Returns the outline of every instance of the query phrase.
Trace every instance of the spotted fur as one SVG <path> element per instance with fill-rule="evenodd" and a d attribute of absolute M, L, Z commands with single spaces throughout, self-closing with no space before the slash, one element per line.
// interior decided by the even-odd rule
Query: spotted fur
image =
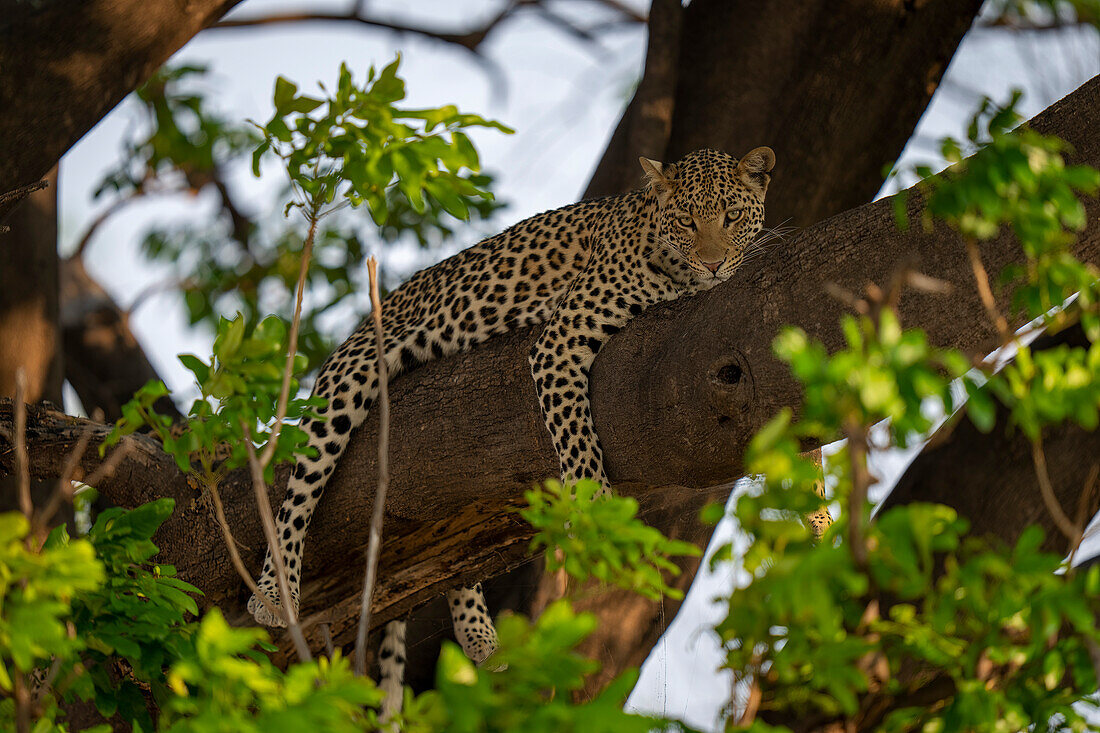
<path fill-rule="evenodd" d="M 607 485 L 600 445 L 593 428 L 588 396 L 588 371 L 602 345 L 630 319 L 653 304 L 708 290 L 733 275 L 763 223 L 764 199 L 775 157 L 770 148 L 756 148 L 740 160 L 713 150 L 696 151 L 671 166 L 641 158 L 647 181 L 642 189 L 619 196 L 583 202 L 536 215 L 415 275 L 388 296 L 384 304 L 385 331 L 383 353 L 391 375 L 469 348 L 499 334 L 524 326 L 546 323 L 528 358 L 546 426 L 557 449 L 563 478 L 594 478 Z M 328 359 L 319 376 L 313 393 L 329 400 L 322 419 L 302 422 L 319 456 L 301 459 L 293 471 L 277 521 L 294 604 L 298 601 L 305 533 L 323 489 L 354 428 L 362 423 L 376 396 L 376 342 L 369 324 L 363 325 Z M 447 594 L 456 637 L 470 658 L 480 663 L 496 649 L 496 635 L 479 585 L 456 589 Z M 404 663 L 404 624 L 390 624 L 385 631 L 380 662 L 384 687 L 399 691 Z M 276 606 L 279 602 L 269 556 L 258 585 Z M 254 597 L 248 608 L 261 624 L 280 625 Z"/>

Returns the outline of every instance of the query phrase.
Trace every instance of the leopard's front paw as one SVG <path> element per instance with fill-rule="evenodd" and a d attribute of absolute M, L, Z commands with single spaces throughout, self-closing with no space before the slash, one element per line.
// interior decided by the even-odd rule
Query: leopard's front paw
<path fill-rule="evenodd" d="M 274 581 L 266 582 L 262 580 L 258 584 L 259 590 L 268 600 L 272 608 L 271 610 L 264 604 L 256 594 L 252 595 L 248 601 L 247 608 L 258 624 L 270 627 L 283 627 L 287 625 L 279 593 Z M 291 590 L 291 600 L 295 613 L 298 607 L 298 594 L 296 590 Z"/>

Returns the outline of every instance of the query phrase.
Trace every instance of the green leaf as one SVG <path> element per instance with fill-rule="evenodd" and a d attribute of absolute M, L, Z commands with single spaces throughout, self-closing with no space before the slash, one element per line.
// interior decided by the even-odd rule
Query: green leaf
<path fill-rule="evenodd" d="M 273 101 L 278 113 L 283 114 L 289 111 L 289 106 L 292 102 L 297 92 L 297 86 L 292 82 L 280 75 L 276 77 Z"/>

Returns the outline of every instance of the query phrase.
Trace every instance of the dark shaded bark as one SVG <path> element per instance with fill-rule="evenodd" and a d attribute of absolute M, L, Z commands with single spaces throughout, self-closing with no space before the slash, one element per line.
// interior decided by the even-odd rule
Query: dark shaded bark
<path fill-rule="evenodd" d="M 88 273 L 80 259 L 66 259 L 61 264 L 61 329 L 66 357 L 65 376 L 77 394 L 88 415 L 101 409 L 107 422 L 121 418 L 121 406 L 130 400 L 135 392 L 149 381 L 159 378 L 141 346 L 130 329 L 128 316 L 111 297 Z M 159 413 L 175 417 L 181 415 L 170 398 L 162 396 L 154 405 Z"/>
<path fill-rule="evenodd" d="M 964 248 L 949 230 L 896 229 L 890 200 L 858 208 L 798 233 L 786 246 L 707 294 L 647 310 L 610 341 L 593 366 L 591 390 L 595 420 L 615 488 L 638 497 L 647 519 L 668 534 L 706 544 L 712 531 L 694 520 L 701 505 L 729 494 L 726 482 L 742 475 L 741 453 L 752 434 L 780 408 L 799 404 L 799 390 L 785 367 L 771 355 L 770 341 L 782 324 L 796 323 L 832 350 L 842 343 L 838 320 L 846 307 L 825 294 L 825 282 L 859 292 L 866 282 L 887 282 L 902 261 L 958 286 L 951 297 L 911 293 L 899 303 L 903 322 L 922 325 L 933 343 L 984 353 L 993 336 L 973 287 Z M 378 626 L 429 600 L 458 581 L 495 576 L 524 564 L 530 529 L 510 511 L 527 485 L 557 473 L 557 461 L 542 425 L 525 358 L 536 333 L 528 329 L 493 340 L 473 351 L 429 364 L 395 381 L 392 392 L 392 476 L 375 617 Z M 359 429 L 333 476 L 313 526 L 306 557 L 303 616 L 313 643 L 320 645 L 318 621 L 329 621 L 338 644 L 350 639 L 362 573 L 360 562 L 375 481 L 377 412 Z M 137 438 L 141 453 L 98 487 L 120 505 L 130 506 L 161 494 L 177 498 L 177 511 L 158 536 L 163 558 L 207 593 L 205 600 L 243 621 L 245 590 L 233 572 L 205 500 L 146 439 Z M 1097 78 L 1039 116 L 1033 126 L 1066 137 L 1076 148 L 1078 162 L 1100 164 L 1100 82 Z M 263 544 L 245 477 L 234 473 L 222 489 L 228 516 L 250 568 L 259 569 Z M 35 412 L 32 456 L 37 476 L 54 472 L 85 423 Z M 600 613 L 616 612 L 617 639 L 643 639 L 661 611 L 655 603 L 624 607 L 616 601 Z M 1017 242 L 1006 236 L 983 244 L 985 263 L 993 273 L 1022 257 Z M 1100 203 L 1087 201 L 1089 225 L 1075 249 L 1086 261 L 1100 259 Z M 621 658 L 604 659 L 610 673 L 635 660 L 641 646 L 632 646 Z M 0 472 L 10 470 L 10 450 L 0 441 Z M 695 563 L 674 584 L 688 586 Z M 88 450 L 86 468 L 99 462 L 94 450 Z M 271 489 L 273 503 L 281 499 L 281 489 Z"/>
<path fill-rule="evenodd" d="M 673 119 L 683 21 L 683 8 L 680 0 L 653 0 L 649 14 L 647 49 L 644 72 L 633 97 L 624 113 L 584 194 L 584 199 L 620 193 L 636 187 L 641 178 L 641 170 L 638 163 L 639 156 L 662 160 L 666 150 Z"/>
<path fill-rule="evenodd" d="M 55 166 L 44 179 L 48 185 L 24 198 L 8 221 L 8 230 L 0 233 L 0 398 L 15 396 L 17 371 L 22 370 L 25 380 L 25 399 L 29 402 L 48 400 L 60 406 L 62 399 L 62 347 L 58 322 L 57 171 Z M 17 486 L 12 478 L 0 478 L 0 512 L 19 509 Z M 37 506 L 44 504 L 54 487 L 54 481 L 33 481 L 30 486 L 31 500 Z"/>
<path fill-rule="evenodd" d="M 26 2 L 6 3 L 0 21 L 0 126 L 0 181 L 5 192 L 41 178 L 80 137 L 199 31 L 219 19 L 240 0 L 191 0 L 183 3 L 170 0 L 56 0 L 38 3 Z M 12 206 L 0 203 L 0 223 L 5 219 Z"/>
<path fill-rule="evenodd" d="M 57 167 L 47 176 L 48 186 L 29 195 L 8 221 L 9 231 L 0 234 L 0 397 L 13 397 L 16 371 L 21 368 L 26 379 L 26 400 L 33 403 L 44 398 L 60 405 L 62 389 L 62 353 L 58 317 L 59 265 L 57 250 Z"/>
<path fill-rule="evenodd" d="M 645 75 L 584 196 L 591 197 L 632 189 L 639 177 L 638 154 L 670 162 L 693 150 L 711 146 L 738 156 L 759 145 L 770 145 L 778 156 L 767 208 L 768 224 L 810 225 L 870 200 L 881 185 L 883 167 L 897 158 L 925 108 L 957 46 L 981 6 L 981 0 L 875 0 L 871 2 L 814 0 L 780 0 L 764 3 L 747 0 L 697 0 L 681 10 L 678 3 L 655 4 L 650 25 L 652 37 Z M 663 54 L 679 52 L 673 71 Z M 675 21 L 657 23 L 670 15 Z"/>

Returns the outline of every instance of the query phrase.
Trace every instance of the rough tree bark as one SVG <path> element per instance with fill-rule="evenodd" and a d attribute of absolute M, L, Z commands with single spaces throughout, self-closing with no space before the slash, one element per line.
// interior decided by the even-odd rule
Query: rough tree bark
<path fill-rule="evenodd" d="M 888 0 L 828 2 L 824 0 L 779 0 L 763 3 L 746 0 L 697 0 L 684 8 L 675 0 L 660 0 L 653 5 L 646 74 L 623 117 L 584 196 L 614 194 L 634 187 L 639 178 L 637 155 L 669 161 L 698 148 L 713 147 L 736 154 L 767 144 L 777 152 L 777 165 L 767 211 L 769 224 L 809 225 L 871 200 L 882 181 L 882 167 L 897 158 L 924 110 L 958 44 L 981 6 L 981 0 Z M 672 68 L 666 61 L 671 55 L 678 59 Z"/>
<path fill-rule="evenodd" d="M 146 79 L 198 31 L 219 19 L 240 0 L 193 0 L 183 3 L 166 0 L 60 0 L 42 3 L 7 3 L 0 21 L 0 141 L 0 193 L 40 179 L 67 150 L 126 95 Z M 0 222 L 10 209 L 0 203 Z"/>
<path fill-rule="evenodd" d="M 49 185 L 27 197 L 8 223 L 9 231 L 0 233 L 0 398 L 14 396 L 16 371 L 22 368 L 27 382 L 26 400 L 30 402 L 46 399 L 61 404 L 62 360 L 61 337 L 58 327 L 59 263 L 56 246 L 57 218 L 56 203 L 57 167 L 45 177 Z"/>
<path fill-rule="evenodd" d="M 13 397 L 16 389 L 16 373 L 22 370 L 26 383 L 25 399 L 29 402 L 48 400 L 61 405 L 63 364 L 61 336 L 58 324 L 58 258 L 56 246 L 57 216 L 56 198 L 58 177 L 56 165 L 46 177 L 47 187 L 33 193 L 24 200 L 10 219 L 8 232 L 0 231 L 0 397 Z M 12 480 L 0 477 L 0 512 L 19 508 L 16 487 Z M 36 482 L 31 485 L 32 502 L 38 506 L 51 493 L 54 481 Z"/>
<path fill-rule="evenodd" d="M 858 292 L 866 282 L 886 282 L 903 261 L 958 286 L 951 298 L 915 293 L 901 299 L 903 322 L 924 326 L 932 342 L 984 353 L 994 336 L 973 288 L 964 250 L 950 231 L 896 230 L 890 201 L 856 209 L 800 232 L 779 252 L 705 295 L 649 310 L 611 340 L 592 371 L 593 410 L 614 485 L 639 497 L 648 520 L 664 529 L 683 527 L 682 537 L 704 544 L 711 530 L 689 520 L 706 501 L 726 497 L 728 481 L 741 475 L 740 454 L 752 432 L 783 406 L 797 405 L 797 388 L 787 371 L 770 353 L 771 338 L 782 324 L 797 323 L 832 349 L 842 342 L 837 320 L 845 308 L 824 293 L 826 281 Z M 375 623 L 381 625 L 462 580 L 498 574 L 523 563 L 529 530 L 509 510 L 527 484 L 556 473 L 556 459 L 543 432 L 524 357 L 535 333 L 524 331 L 494 340 L 474 351 L 422 367 L 393 384 L 393 466 Z M 355 559 L 364 543 L 373 487 L 377 414 L 360 429 L 333 477 L 313 529 L 307 554 L 304 618 L 314 643 L 319 644 L 318 621 L 328 620 L 338 644 L 351 638 L 361 568 Z M 179 509 L 158 535 L 164 558 L 207 592 L 206 600 L 243 619 L 244 592 L 229 565 L 208 505 L 149 440 L 138 438 L 141 451 L 99 488 L 120 505 L 132 505 L 159 495 L 175 496 Z M 1077 161 L 1100 165 L 1100 79 L 1095 79 L 1032 122 L 1041 131 L 1060 134 L 1076 147 Z M 35 411 L 30 436 L 37 476 L 54 472 L 85 423 Z M 223 489 L 229 520 L 251 567 L 258 568 L 263 547 L 246 481 L 234 475 Z M 1100 203 L 1087 202 L 1089 226 L 1076 247 L 1079 258 L 1100 259 Z M 1005 236 L 984 245 L 985 266 L 995 272 L 1019 257 L 1018 244 Z M 10 449 L 0 443 L 0 471 L 10 470 Z M 94 450 L 88 450 L 84 467 L 98 463 Z"/>

